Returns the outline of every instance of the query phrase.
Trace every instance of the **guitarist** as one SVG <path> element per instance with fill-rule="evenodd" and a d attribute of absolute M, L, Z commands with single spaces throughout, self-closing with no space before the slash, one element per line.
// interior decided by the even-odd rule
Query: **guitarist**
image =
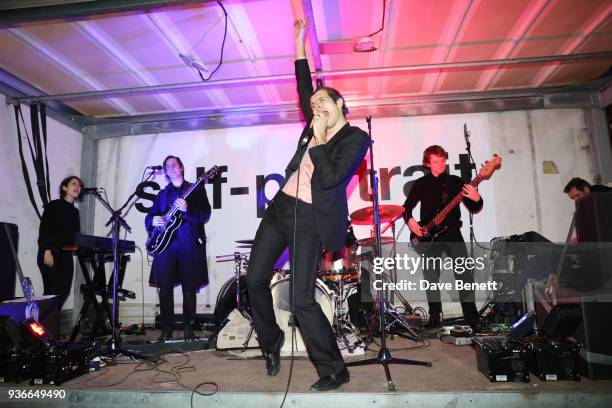
<path fill-rule="evenodd" d="M 448 174 L 446 170 L 447 153 L 441 146 L 433 145 L 425 149 L 423 156 L 423 166 L 430 169 L 430 173 L 416 180 L 413 185 L 403 206 L 405 210 L 404 216 L 410 230 L 414 234 L 419 237 L 423 237 L 423 230 L 420 224 L 412 217 L 412 211 L 420 201 L 420 216 L 421 224 L 425 225 L 434 218 L 437 213 L 441 209 L 461 191 L 463 197 L 463 203 L 471 213 L 479 212 L 483 206 L 483 199 L 474 187 L 465 183 L 460 177 Z M 456 206 L 447 216 L 440 227 L 448 227 L 436 238 L 435 242 L 425 254 L 425 257 L 439 257 L 443 254 L 454 259 L 468 256 L 467 250 L 464 245 L 450 245 L 446 243 L 465 243 L 460 230 L 462 225 L 460 207 Z M 442 309 L 439 290 L 431 289 L 426 292 L 428 301 L 430 318 L 425 328 L 435 328 L 440 326 Z M 467 322 L 472 325 L 478 322 L 478 314 L 474 301 L 473 291 L 464 290 L 459 293 L 463 315 Z M 423 270 L 424 278 L 431 283 L 439 283 L 440 271 L 435 264 L 435 268 Z M 473 270 L 467 270 L 461 274 L 455 273 L 455 280 L 459 279 L 465 282 L 473 282 Z"/>
<path fill-rule="evenodd" d="M 194 339 L 193 327 L 196 317 L 196 290 L 208 283 L 208 274 L 206 261 L 204 224 L 210 218 L 211 209 L 204 186 L 199 186 L 186 200 L 179 197 L 192 185 L 184 179 L 184 165 L 179 157 L 168 155 L 163 162 L 163 167 L 166 177 L 170 182 L 160 191 L 146 217 L 145 222 L 148 231 L 165 224 L 163 216 L 175 205 L 182 214 L 182 222 L 164 252 L 155 254 L 149 281 L 150 285 L 159 288 L 160 309 L 162 330 L 159 341 L 171 340 L 174 320 L 174 304 L 173 289 L 176 284 L 182 284 L 183 299 L 184 337 L 187 341 Z"/>

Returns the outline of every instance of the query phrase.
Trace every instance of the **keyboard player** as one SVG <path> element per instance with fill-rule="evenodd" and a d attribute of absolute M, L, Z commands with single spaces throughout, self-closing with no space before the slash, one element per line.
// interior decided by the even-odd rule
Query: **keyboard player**
<path fill-rule="evenodd" d="M 79 210 L 74 205 L 80 194 L 83 184 L 80 178 L 74 175 L 65 178 L 60 184 L 59 189 L 60 198 L 49 202 L 44 209 L 39 229 L 38 243 L 39 247 L 37 261 L 42 276 L 45 295 L 58 295 L 60 311 L 70 293 L 74 272 L 73 253 L 61 250 L 62 246 L 66 244 L 65 240 L 80 232 Z"/>

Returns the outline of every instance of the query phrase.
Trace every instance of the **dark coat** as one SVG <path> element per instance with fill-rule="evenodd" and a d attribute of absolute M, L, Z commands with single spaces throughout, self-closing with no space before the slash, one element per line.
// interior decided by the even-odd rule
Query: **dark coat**
<path fill-rule="evenodd" d="M 149 283 L 154 286 L 161 286 L 165 283 L 174 284 L 181 283 L 183 287 L 196 288 L 208 283 L 208 273 L 206 259 L 206 241 L 204 225 L 210 217 L 211 209 L 204 186 L 200 186 L 187 197 L 187 211 L 182 216 L 183 220 L 167 248 L 160 254 L 156 254 L 149 279 Z M 152 221 L 154 216 L 163 216 L 171 207 L 174 202 L 191 184 L 185 181 L 178 190 L 170 183 L 162 190 L 157 195 L 152 206 L 145 219 L 147 230 L 152 230 Z"/>
<path fill-rule="evenodd" d="M 348 207 L 346 193 L 347 186 L 363 159 L 370 144 L 368 134 L 362 130 L 347 123 L 328 143 L 315 146 L 309 149 L 309 153 L 314 166 L 311 182 L 312 202 L 316 225 L 324 247 L 328 250 L 335 251 L 345 246 L 346 238 L 346 221 L 348 217 Z M 290 161 L 285 171 L 285 180 L 289 179 L 290 175 L 299 168 L 300 160 L 308 146 L 301 142 L 308 134 L 313 115 L 310 103 L 310 98 L 314 92 L 307 59 L 295 60 L 295 67 L 300 105 L 306 124 L 300 136 L 296 152 Z"/>

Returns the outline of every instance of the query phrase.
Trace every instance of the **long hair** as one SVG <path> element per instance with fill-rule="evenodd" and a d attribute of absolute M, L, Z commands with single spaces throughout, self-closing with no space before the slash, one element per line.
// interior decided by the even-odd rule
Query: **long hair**
<path fill-rule="evenodd" d="M 166 169 L 166 162 L 170 159 L 175 158 L 178 163 L 181 169 L 181 173 L 184 180 L 184 167 L 183 163 L 179 157 L 172 155 L 168 155 L 163 161 L 162 168 L 163 166 L 164 175 L 165 173 L 167 178 Z"/>

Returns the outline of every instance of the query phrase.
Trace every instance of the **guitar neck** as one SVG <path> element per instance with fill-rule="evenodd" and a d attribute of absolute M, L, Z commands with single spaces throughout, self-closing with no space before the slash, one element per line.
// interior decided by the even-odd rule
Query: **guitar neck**
<path fill-rule="evenodd" d="M 191 193 L 203 182 L 213 177 L 217 172 L 218 166 L 214 166 L 210 170 L 200 177 L 179 197 L 186 200 Z M 177 210 L 177 209 L 174 205 L 167 213 L 164 218 L 168 221 L 172 217 L 173 217 Z"/>
<path fill-rule="evenodd" d="M 427 229 L 432 229 L 432 228 L 441 224 L 449 213 L 463 200 L 463 195 L 461 191 L 443 208 L 426 226 Z M 475 187 L 482 181 L 482 177 L 478 174 L 469 184 Z"/>

